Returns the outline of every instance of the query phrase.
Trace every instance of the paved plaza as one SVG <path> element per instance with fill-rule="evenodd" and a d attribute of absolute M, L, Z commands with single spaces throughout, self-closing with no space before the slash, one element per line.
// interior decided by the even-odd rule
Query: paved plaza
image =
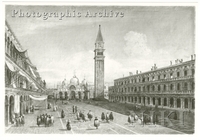
<path fill-rule="evenodd" d="M 57 112 L 52 110 L 54 109 L 40 109 L 35 111 L 34 114 L 26 114 L 25 117 L 25 125 L 20 127 L 12 126 L 8 129 L 7 128 L 6 133 L 10 133 L 23 134 L 21 133 L 30 134 L 52 134 L 50 133 L 59 134 L 184 134 L 184 133 L 168 128 L 162 126 L 156 125 L 148 125 L 142 126 L 140 122 L 136 122 L 132 125 L 128 124 L 127 120 L 127 116 L 114 112 L 113 113 L 114 117 L 114 121 L 109 123 L 101 121 L 100 126 L 97 130 L 94 126 L 94 117 L 98 116 L 99 120 L 102 112 L 107 113 L 112 111 L 96 106 L 94 106 L 90 104 L 82 103 L 84 102 L 69 101 L 68 104 L 64 104 L 60 101 L 57 102 L 58 108 Z M 55 120 L 54 125 L 49 127 L 42 126 L 38 127 L 36 123 L 37 117 L 38 115 L 42 114 L 46 114 L 53 115 Z M 90 109 L 93 112 L 94 116 L 92 120 L 93 121 L 88 121 L 84 122 L 76 120 L 76 116 L 72 111 L 72 106 L 75 105 L 78 107 L 78 111 L 83 111 L 86 116 Z M 71 125 L 72 127 L 71 131 L 67 130 L 66 129 L 66 123 L 68 119 L 71 121 Z M 62 119 L 60 116 L 62 108 L 64 111 L 66 116 Z"/>

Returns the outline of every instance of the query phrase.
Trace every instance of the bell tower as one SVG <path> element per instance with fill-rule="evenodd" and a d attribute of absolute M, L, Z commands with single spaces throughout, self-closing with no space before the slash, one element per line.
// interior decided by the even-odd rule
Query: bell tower
<path fill-rule="evenodd" d="M 95 66 L 94 71 L 94 98 L 101 97 L 99 96 L 104 96 L 104 58 L 105 58 L 104 54 L 105 48 L 104 50 L 104 45 L 103 38 L 101 32 L 101 25 L 99 25 L 99 29 L 96 40 L 95 44 L 94 57 L 94 68 Z"/>

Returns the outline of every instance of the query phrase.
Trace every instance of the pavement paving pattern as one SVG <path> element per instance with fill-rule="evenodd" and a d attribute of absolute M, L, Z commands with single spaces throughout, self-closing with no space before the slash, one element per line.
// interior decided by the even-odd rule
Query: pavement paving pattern
<path fill-rule="evenodd" d="M 168 128 L 158 125 L 147 125 L 143 126 L 142 127 L 141 122 L 137 121 L 132 125 L 128 124 L 127 120 L 128 120 L 127 116 L 114 112 L 113 111 L 114 119 L 114 120 L 110 122 L 109 123 L 100 121 L 100 126 L 97 130 L 94 126 L 94 117 L 98 117 L 99 121 L 100 120 L 101 114 L 102 112 L 107 113 L 112 111 L 96 106 L 94 106 L 90 104 L 82 103 L 84 102 L 69 101 L 68 104 L 61 104 L 63 103 L 59 101 L 57 102 L 58 108 L 57 112 L 52 110 L 54 109 L 43 109 L 37 110 L 32 114 L 26 114 L 25 117 L 25 125 L 19 127 L 13 126 L 6 130 L 6 133 L 23 134 L 184 134 L 184 133 Z M 46 114 L 53 115 L 55 121 L 53 126 L 48 127 L 42 126 L 38 127 L 36 123 L 37 117 L 38 115 L 42 114 Z M 78 106 L 78 111 L 84 112 L 87 118 L 87 113 L 88 113 L 90 109 L 92 111 L 94 115 L 92 120 L 90 122 L 89 120 L 85 122 L 77 120 L 75 114 L 73 114 L 72 109 L 73 104 L 74 105 Z M 71 121 L 71 125 L 72 127 L 71 131 L 67 130 L 66 127 L 66 123 L 68 119 Z M 65 113 L 65 118 L 61 118 L 61 110 L 63 109 Z"/>

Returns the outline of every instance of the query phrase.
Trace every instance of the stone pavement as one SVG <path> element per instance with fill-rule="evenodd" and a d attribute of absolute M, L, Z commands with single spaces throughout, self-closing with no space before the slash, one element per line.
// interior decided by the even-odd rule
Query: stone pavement
<path fill-rule="evenodd" d="M 81 102 L 71 101 L 67 104 L 62 104 L 59 100 L 57 103 L 59 107 L 57 111 L 53 113 L 52 109 L 45 110 L 45 109 L 41 110 L 37 110 L 32 114 L 27 114 L 25 117 L 25 122 L 26 120 L 25 126 L 17 127 L 14 126 L 5 131 L 7 132 L 5 133 L 26 134 L 49 134 L 53 133 L 58 134 L 183 134 L 183 133 L 172 129 L 160 126 L 149 125 L 145 125 L 144 127 L 139 123 L 141 122 L 136 122 L 132 125 L 127 124 L 127 116 L 114 112 L 113 113 L 114 117 L 114 121 L 109 123 L 103 122 L 101 122 L 99 129 L 95 129 L 93 120 L 84 122 L 76 120 L 76 115 L 72 113 L 72 105 L 74 105 L 78 106 L 78 110 L 84 112 L 87 118 L 87 114 L 90 109 L 93 113 L 95 118 L 96 115 L 100 120 L 100 117 L 102 112 L 106 113 L 111 111 L 105 109 L 97 106 L 95 106 Z M 54 115 L 54 117 L 55 121 L 54 126 L 46 127 L 43 126 L 39 127 L 36 124 L 37 115 L 44 114 L 42 113 L 46 113 L 50 115 Z M 66 128 L 66 122 L 68 119 L 71 121 L 72 129 L 71 131 L 67 131 Z M 60 113 L 63 108 L 64 111 L 66 116 L 64 119 L 60 118 Z"/>

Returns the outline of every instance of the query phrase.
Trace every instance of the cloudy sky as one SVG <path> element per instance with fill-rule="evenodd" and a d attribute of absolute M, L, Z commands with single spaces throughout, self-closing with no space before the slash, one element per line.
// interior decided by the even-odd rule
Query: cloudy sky
<path fill-rule="evenodd" d="M 152 66 L 156 63 L 158 68 L 170 65 L 170 60 L 181 59 L 185 61 L 189 60 L 191 54 L 194 54 L 194 32 L 195 28 L 194 21 L 195 11 L 194 7 L 118 7 L 108 6 L 104 7 L 100 6 L 97 7 L 79 6 L 6 6 L 6 19 L 24 49 L 28 49 L 29 56 L 33 64 L 37 67 L 42 79 L 45 79 L 49 87 L 52 87 L 65 78 L 69 81 L 73 76 L 75 72 L 80 81 L 85 77 L 89 83 L 93 84 L 94 78 L 94 45 L 98 30 L 98 25 L 100 24 L 102 28 L 102 33 L 105 44 L 105 82 L 112 83 L 114 79 L 124 76 L 128 76 L 129 72 L 135 73 L 136 69 L 143 72 L 150 70 Z M 75 12 L 75 17 L 63 17 L 61 20 L 61 12 L 66 15 L 66 10 L 73 15 Z M 87 11 L 94 15 L 97 13 L 95 17 L 86 17 Z M 105 11 L 109 14 L 113 14 L 114 16 L 104 17 Z M 57 17 L 53 16 L 49 17 L 51 12 L 59 14 Z M 33 12 L 41 14 L 41 17 L 34 16 Z M 20 17 L 20 12 L 25 15 L 24 17 Z M 103 13 L 103 17 L 99 16 L 99 12 Z"/>

